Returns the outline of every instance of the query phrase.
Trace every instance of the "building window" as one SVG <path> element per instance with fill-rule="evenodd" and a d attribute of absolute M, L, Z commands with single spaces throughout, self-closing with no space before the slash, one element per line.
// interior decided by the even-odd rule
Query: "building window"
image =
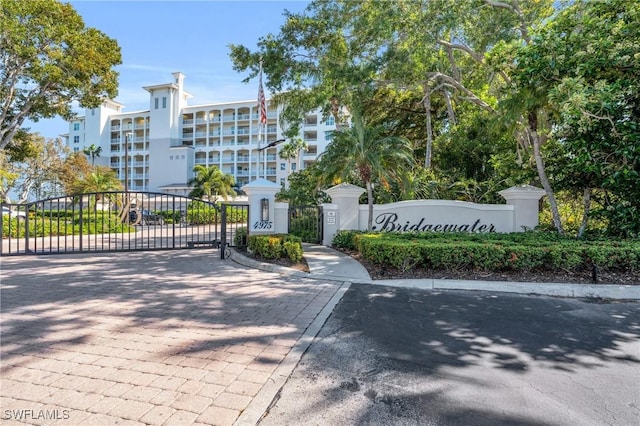
<path fill-rule="evenodd" d="M 325 134 L 325 141 L 332 141 L 333 139 L 333 131 L 326 131 Z"/>
<path fill-rule="evenodd" d="M 73 130 L 75 131 L 79 131 L 80 129 L 80 123 L 74 123 L 73 126 Z"/>
<path fill-rule="evenodd" d="M 91 111 L 91 115 L 94 116 L 95 116 L 95 109 L 92 109 Z"/>
<path fill-rule="evenodd" d="M 164 97 L 162 99 L 162 108 L 165 109 L 166 109 L 167 103 L 167 99 L 168 98 Z"/>
<path fill-rule="evenodd" d="M 286 163 L 281 163 L 280 166 L 280 170 L 282 171 L 286 171 Z"/>
<path fill-rule="evenodd" d="M 156 97 L 154 100 L 154 109 L 158 109 L 159 107 L 159 98 Z"/>
<path fill-rule="evenodd" d="M 77 135 L 73 137 L 74 143 L 75 144 L 76 144 L 80 142 L 80 137 Z"/>
<path fill-rule="evenodd" d="M 79 152 L 79 147 L 74 147 L 74 152 Z"/>
<path fill-rule="evenodd" d="M 296 163 L 292 163 L 291 166 L 291 171 L 295 171 L 296 169 Z"/>
<path fill-rule="evenodd" d="M 335 123 L 335 117 L 333 116 L 328 116 L 325 122 L 326 125 L 334 125 Z"/>
<path fill-rule="evenodd" d="M 280 178 L 280 183 L 284 188 L 285 184 L 285 178 Z"/>

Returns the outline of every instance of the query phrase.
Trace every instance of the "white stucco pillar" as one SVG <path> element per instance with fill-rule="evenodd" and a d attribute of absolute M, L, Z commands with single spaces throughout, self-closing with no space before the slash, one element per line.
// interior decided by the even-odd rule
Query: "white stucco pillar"
<path fill-rule="evenodd" d="M 359 198 L 366 190 L 360 187 L 351 184 L 343 183 L 323 191 L 331 197 L 333 204 L 337 205 L 338 209 L 337 218 L 338 226 L 338 230 L 359 230 Z"/>
<path fill-rule="evenodd" d="M 276 212 L 275 205 L 275 194 L 279 191 L 281 187 L 275 183 L 265 179 L 258 179 L 245 185 L 241 189 L 248 195 L 249 209 L 249 234 L 274 234 L 276 231 L 276 223 L 280 218 L 275 217 Z"/>
<path fill-rule="evenodd" d="M 322 244 L 326 246 L 331 246 L 332 241 L 334 236 L 339 229 L 339 225 L 340 215 L 337 204 L 328 203 L 321 204 L 323 211 L 323 233 Z"/>
<path fill-rule="evenodd" d="M 523 232 L 527 230 L 534 229 L 539 223 L 538 209 L 539 201 L 547 193 L 542 189 L 528 185 L 516 186 L 497 192 L 506 200 L 507 204 L 514 206 L 514 211 L 513 232 Z"/>

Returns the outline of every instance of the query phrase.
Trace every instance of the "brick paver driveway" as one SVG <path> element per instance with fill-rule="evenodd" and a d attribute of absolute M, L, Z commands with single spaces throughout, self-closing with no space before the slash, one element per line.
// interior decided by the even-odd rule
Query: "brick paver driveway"
<path fill-rule="evenodd" d="M 217 259 L 217 250 L 146 252 L 3 258 L 1 268 L 1 414 L 3 424 L 24 422 L 38 424 L 232 424 L 252 402 L 318 314 L 336 292 L 340 283 L 282 276 L 248 269 Z"/>

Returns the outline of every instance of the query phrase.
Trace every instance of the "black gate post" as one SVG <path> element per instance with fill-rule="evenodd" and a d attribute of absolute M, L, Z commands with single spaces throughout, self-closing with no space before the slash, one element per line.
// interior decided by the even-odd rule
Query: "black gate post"
<path fill-rule="evenodd" d="M 225 256 L 225 252 L 227 244 L 227 209 L 225 204 L 221 204 L 221 230 L 220 249 L 219 247 L 220 253 L 220 259 L 224 260 Z"/>

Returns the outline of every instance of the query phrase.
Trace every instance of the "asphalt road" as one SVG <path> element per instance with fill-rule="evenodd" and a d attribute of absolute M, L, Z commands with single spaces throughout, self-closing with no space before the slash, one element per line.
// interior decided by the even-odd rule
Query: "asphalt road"
<path fill-rule="evenodd" d="M 610 302 L 470 292 L 433 292 L 368 285 L 353 284 L 335 310 L 263 419 L 261 425 L 622 425 L 640 425 L 640 302 Z"/>

